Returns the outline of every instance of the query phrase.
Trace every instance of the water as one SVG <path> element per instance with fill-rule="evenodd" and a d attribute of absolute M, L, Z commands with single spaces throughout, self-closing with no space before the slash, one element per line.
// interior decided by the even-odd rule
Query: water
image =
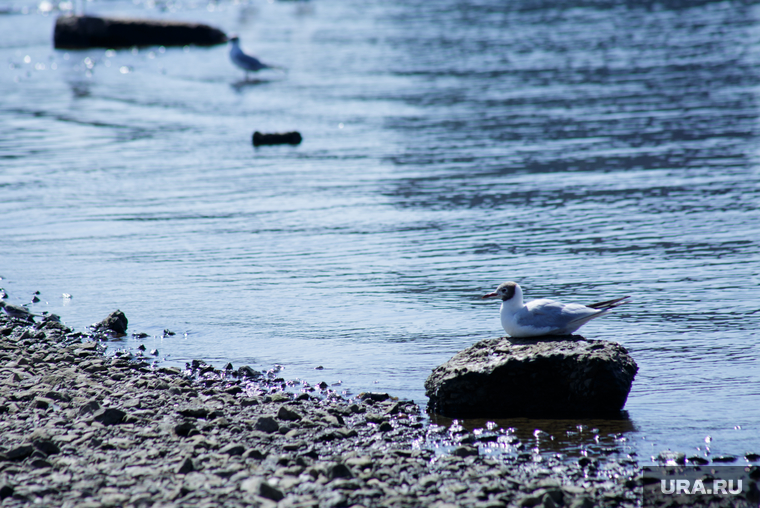
<path fill-rule="evenodd" d="M 181 2 L 86 1 L 87 12 L 202 21 L 240 35 L 243 47 L 289 72 L 266 71 L 250 82 L 227 61 L 227 47 L 57 51 L 50 46 L 56 9 L 72 5 L 16 0 L 0 14 L 0 217 L 0 282 L 14 303 L 26 303 L 37 290 L 42 300 L 31 307 L 60 314 L 66 323 L 80 330 L 118 308 L 128 315 L 130 332 L 147 332 L 151 338 L 113 340 L 109 349 L 158 348 L 162 363 L 178 366 L 193 358 L 265 369 L 281 364 L 284 377 L 327 382 L 347 394 L 382 390 L 425 403 L 423 383 L 430 370 L 475 341 L 501 334 L 497 303 L 479 299 L 503 280 L 518 280 L 529 298 L 546 297 L 587 303 L 631 294 L 635 302 L 581 329 L 588 338 L 619 340 L 640 366 L 622 422 L 501 421 L 527 437 L 539 428 L 556 437 L 547 449 L 574 454 L 594 449 L 594 434 L 645 462 L 664 449 L 715 455 L 760 451 L 759 285 L 758 87 L 760 83 L 760 11 L 752 2 L 583 2 L 572 8 L 549 2 L 445 1 Z M 301 146 L 251 147 L 251 132 L 301 131 Z M 161 338 L 165 328 L 178 335 Z"/>

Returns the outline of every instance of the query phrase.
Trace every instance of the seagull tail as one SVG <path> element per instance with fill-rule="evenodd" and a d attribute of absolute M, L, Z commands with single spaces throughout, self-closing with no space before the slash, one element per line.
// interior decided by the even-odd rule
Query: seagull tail
<path fill-rule="evenodd" d="M 626 296 L 624 297 L 615 299 L 596 303 L 587 305 L 587 307 L 595 309 L 604 309 L 608 310 L 624 304 L 630 302 L 630 296 Z"/>
<path fill-rule="evenodd" d="M 274 65 L 266 64 L 266 68 L 274 69 L 287 74 L 288 73 L 288 69 L 284 67 L 276 65 Z"/>
<path fill-rule="evenodd" d="M 591 320 L 605 315 L 613 309 L 619 306 L 630 302 L 630 296 L 620 298 L 602 302 L 600 302 L 586 306 L 593 309 L 598 309 L 598 311 L 589 315 L 575 319 L 568 324 L 567 328 L 576 330 Z"/>
<path fill-rule="evenodd" d="M 607 314 L 611 309 L 607 308 L 586 316 L 578 318 L 569 322 L 565 328 L 571 330 L 576 330 L 588 322 L 596 318 Z"/>

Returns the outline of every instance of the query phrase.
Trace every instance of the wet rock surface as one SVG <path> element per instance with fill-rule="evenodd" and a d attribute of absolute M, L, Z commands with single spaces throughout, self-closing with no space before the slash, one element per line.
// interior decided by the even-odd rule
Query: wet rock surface
<path fill-rule="evenodd" d="M 518 416 L 561 418 L 599 416 L 614 416 L 622 410 L 638 368 L 634 360 L 620 344 L 608 341 L 588 340 L 579 335 L 553 338 L 519 339 L 506 337 L 483 340 L 458 353 L 444 364 L 434 369 L 424 384 L 431 408 L 437 413 L 455 418 L 502 418 Z"/>
<path fill-rule="evenodd" d="M 640 501 L 640 469 L 632 459 L 587 458 L 582 462 L 539 457 L 532 453 L 488 454 L 486 444 L 514 444 L 514 438 L 499 432 L 452 431 L 426 422 L 415 403 L 374 392 L 347 399 L 324 385 L 280 379 L 276 368 L 262 373 L 249 367 L 217 369 L 197 359 L 183 369 L 152 365 L 143 358 L 120 354 L 104 357 L 102 344 L 53 320 L 33 324 L 0 317 L 0 507 L 33 505 L 62 507 L 225 506 L 333 507 L 352 506 L 480 506 L 636 506 Z"/>
<path fill-rule="evenodd" d="M 204 46 L 227 43 L 227 37 L 221 30 L 203 24 L 177 21 L 141 19 L 113 18 L 90 16 L 63 15 L 57 18 L 54 30 L 54 48 L 59 49 L 81 49 L 97 47 L 112 48 L 120 48 L 136 46 L 149 46 L 156 45 L 171 46 L 200 45 Z"/>

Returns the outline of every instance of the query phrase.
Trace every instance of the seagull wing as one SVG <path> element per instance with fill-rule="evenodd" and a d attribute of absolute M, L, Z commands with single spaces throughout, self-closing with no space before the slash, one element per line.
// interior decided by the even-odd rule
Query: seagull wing
<path fill-rule="evenodd" d="M 244 70 L 251 71 L 256 71 L 270 67 L 254 57 L 246 54 L 236 46 L 234 46 L 230 51 L 230 58 L 236 65 Z"/>
<path fill-rule="evenodd" d="M 517 315 L 516 320 L 517 324 L 524 327 L 530 327 L 535 329 L 548 330 L 544 333 L 564 333 L 569 324 L 596 313 L 594 310 L 582 305 L 576 304 L 564 304 L 552 300 L 544 299 L 530 301 Z"/>
<path fill-rule="evenodd" d="M 534 300 L 528 303 L 514 315 L 514 321 L 517 326 L 529 331 L 534 336 L 538 332 L 545 335 L 562 335 L 572 333 L 589 321 L 598 317 L 605 315 L 614 308 L 628 302 L 629 296 L 585 306 L 577 303 L 565 304 L 556 301 L 545 299 Z"/>

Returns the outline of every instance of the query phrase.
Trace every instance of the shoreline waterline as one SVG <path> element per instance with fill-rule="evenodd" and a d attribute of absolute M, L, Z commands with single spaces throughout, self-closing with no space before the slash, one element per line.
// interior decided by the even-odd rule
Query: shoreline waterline
<path fill-rule="evenodd" d="M 21 506 L 31 502 L 61 506 L 204 506 L 215 503 L 229 506 L 318 506 L 380 505 L 413 506 L 453 503 L 459 506 L 515 506 L 526 503 L 560 502 L 567 506 L 639 506 L 641 469 L 634 460 L 615 460 L 602 455 L 570 462 L 548 457 L 539 460 L 515 435 L 488 428 L 470 431 L 454 424 L 447 428 L 425 421 L 417 405 L 382 393 L 368 393 L 347 399 L 323 384 L 297 383 L 280 378 L 277 369 L 262 373 L 249 367 L 218 369 L 196 360 L 185 371 L 172 367 L 152 367 L 145 359 L 125 354 L 105 356 L 102 342 L 88 332 L 77 332 L 51 319 L 32 325 L 0 317 L 2 434 L 5 438 L 0 453 L 0 506 Z M 522 450 L 518 453 L 498 453 L 498 447 Z"/>

